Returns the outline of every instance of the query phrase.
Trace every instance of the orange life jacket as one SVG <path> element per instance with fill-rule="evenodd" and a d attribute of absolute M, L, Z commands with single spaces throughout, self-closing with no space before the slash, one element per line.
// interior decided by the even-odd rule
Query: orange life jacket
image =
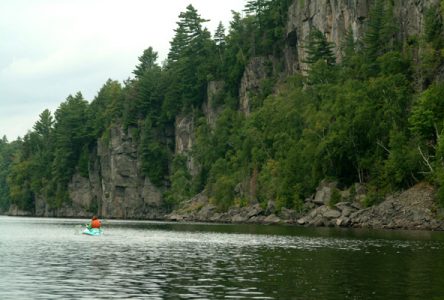
<path fill-rule="evenodd" d="M 94 220 L 92 220 L 91 223 L 91 228 L 100 228 L 101 226 L 101 221 L 98 219 Z"/>

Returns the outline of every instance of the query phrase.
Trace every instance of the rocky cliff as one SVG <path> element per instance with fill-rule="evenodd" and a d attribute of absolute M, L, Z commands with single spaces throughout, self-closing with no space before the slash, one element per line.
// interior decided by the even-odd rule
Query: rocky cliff
<path fill-rule="evenodd" d="M 316 28 L 326 35 L 328 41 L 333 43 L 336 59 L 339 63 L 342 58 L 341 46 L 347 34 L 351 33 L 355 41 L 362 38 L 365 32 L 371 8 L 376 0 L 295 0 L 289 8 L 288 15 L 288 22 L 286 28 L 286 45 L 282 54 L 285 68 L 285 75 L 303 73 L 307 70 L 306 59 L 306 45 L 311 28 Z M 246 66 L 240 85 L 239 96 L 239 110 L 247 116 L 251 113 L 252 98 L 259 93 L 262 82 L 271 76 L 283 76 L 275 69 L 276 59 L 271 57 L 253 57 Z M 426 10 L 440 1 L 438 0 L 394 0 L 393 5 L 393 15 L 397 28 L 397 38 L 402 41 L 407 41 L 409 37 L 420 37 L 424 32 L 424 20 Z"/>
<path fill-rule="evenodd" d="M 90 160 L 89 175 L 87 179 L 79 174 L 73 176 L 68 189 L 71 202 L 63 204 L 60 208 L 54 209 L 48 206 L 43 199 L 37 198 L 35 216 L 77 217 L 89 217 L 93 214 L 98 214 L 105 218 L 152 219 L 162 218 L 165 212 L 162 206 L 162 192 L 150 182 L 141 172 L 140 159 L 137 149 L 137 144 L 130 133 L 124 130 L 119 126 L 115 126 L 110 129 L 109 138 L 98 141 L 98 145 Z M 11 210 L 9 214 L 18 215 Z"/>
<path fill-rule="evenodd" d="M 269 201 L 267 207 L 260 207 L 255 200 L 256 181 L 254 176 L 237 185 L 249 203 L 247 207 L 234 207 L 224 214 L 218 211 L 205 194 L 200 194 L 183 205 L 179 210 L 167 217 L 172 220 L 181 220 L 231 222 L 297 223 L 308 226 L 365 226 L 381 228 L 420 228 L 437 229 L 442 223 L 435 223 L 436 213 L 432 201 L 434 190 L 430 187 L 421 187 L 408 194 L 402 194 L 391 198 L 379 206 L 369 209 L 361 208 L 359 199 L 347 200 L 344 195 L 342 201 L 332 206 L 327 203 L 331 197 L 332 186 L 321 186 L 311 200 L 306 201 L 303 213 L 284 209 L 275 209 L 273 201 Z M 74 175 L 69 185 L 69 194 L 71 201 L 56 209 L 51 209 L 42 198 L 36 198 L 35 215 L 40 216 L 88 217 L 95 212 L 106 218 L 123 218 L 156 219 L 163 218 L 166 212 L 163 207 L 162 190 L 153 185 L 141 171 L 141 160 L 138 151 L 138 143 L 129 130 L 125 130 L 118 126 L 113 126 L 109 132 L 108 138 L 99 140 L 90 160 L 88 177 L 83 177 L 79 174 Z M 294 0 L 289 9 L 284 52 L 282 55 L 283 69 L 275 67 L 279 64 L 276 57 L 254 57 L 247 63 L 240 83 L 239 96 L 239 109 L 246 117 L 250 114 L 255 96 L 260 92 L 262 82 L 272 76 L 283 76 L 306 71 L 305 58 L 305 46 L 310 30 L 314 27 L 325 33 L 328 40 L 334 43 L 334 52 L 338 62 L 342 59 L 340 46 L 347 33 L 351 32 L 356 40 L 363 36 L 373 0 Z M 202 111 L 176 116 L 174 131 L 175 155 L 185 155 L 189 173 L 194 176 L 199 172 L 199 167 L 191 154 L 195 141 L 195 124 L 198 118 L 203 115 L 210 128 L 214 128 L 221 109 L 216 98 L 224 88 L 224 82 L 215 82 L 208 83 L 207 92 L 207 100 L 202 107 Z M 424 16 L 426 9 L 440 0 L 394 0 L 394 17 L 399 28 L 397 33 L 402 40 L 406 41 L 408 37 L 419 36 L 424 32 Z M 425 207 L 415 206 L 414 200 L 403 203 L 402 199 L 413 199 L 413 195 L 419 196 L 422 192 L 425 196 Z M 21 215 L 29 213 L 12 208 L 10 214 Z M 406 213 L 412 206 L 415 212 L 411 214 Z"/>
<path fill-rule="evenodd" d="M 140 160 L 137 149 L 137 144 L 131 135 L 118 126 L 111 129 L 111 137 L 109 143 L 101 141 L 98 144 L 98 149 L 99 169 L 97 170 L 91 170 L 90 178 L 94 178 L 99 170 L 100 173 L 100 187 L 96 186 L 91 196 L 98 198 L 99 211 L 104 217 L 123 218 L 157 218 L 161 216 L 161 193 L 141 172 Z M 96 192 L 101 190 L 101 194 Z"/>
<path fill-rule="evenodd" d="M 339 62 L 341 59 L 341 45 L 347 32 L 351 31 L 355 40 L 361 37 L 365 31 L 367 21 L 369 17 L 369 13 L 374 0 L 327 0 L 323 1 L 315 0 L 296 0 L 290 7 L 287 28 L 287 46 L 285 50 L 285 62 L 287 71 L 290 75 L 307 69 L 306 65 L 304 61 L 306 57 L 304 45 L 306 42 L 311 29 L 314 27 L 324 33 L 329 41 L 334 43 L 334 51 Z M 409 36 L 418 36 L 422 34 L 424 29 L 424 14 L 427 8 L 439 2 L 439 0 L 393 0 L 395 22 L 398 27 L 397 33 L 401 39 L 405 41 Z"/>

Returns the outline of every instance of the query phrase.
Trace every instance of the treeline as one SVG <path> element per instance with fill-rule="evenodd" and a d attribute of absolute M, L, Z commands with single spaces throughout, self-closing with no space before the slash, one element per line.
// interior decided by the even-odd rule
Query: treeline
<path fill-rule="evenodd" d="M 332 45 L 319 29 L 313 28 L 308 39 L 304 41 L 306 70 L 301 74 L 282 79 L 283 68 L 283 52 L 289 0 L 257 0 L 247 2 L 245 18 L 235 11 L 228 31 L 220 24 L 213 37 L 204 26 L 206 20 L 190 5 L 179 17 L 167 61 L 161 67 L 157 61 L 157 54 L 151 47 L 144 51 L 134 71 L 134 77 L 122 83 L 110 80 L 106 82 L 92 102 L 88 103 L 79 93 L 66 99 L 53 115 L 45 110 L 31 131 L 22 138 L 9 144 L 5 139 L 0 144 L 0 208 L 6 209 L 11 203 L 28 210 L 33 210 L 36 197 L 42 197 L 54 208 L 69 200 L 66 187 L 75 172 L 87 177 L 91 154 L 95 151 L 98 139 L 109 140 L 111 126 L 123 126 L 137 140 L 143 173 L 164 192 L 165 204 L 171 207 L 205 189 L 213 202 L 222 209 L 256 200 L 264 204 L 273 199 L 278 207 L 300 208 L 304 198 L 311 194 L 320 181 L 326 178 L 338 181 L 341 186 L 350 186 L 356 182 L 365 183 L 368 189 L 365 205 L 377 203 L 387 193 L 408 187 L 423 179 L 444 187 L 443 143 L 441 139 L 444 121 L 444 85 L 435 80 L 442 69 L 444 36 L 442 6 L 434 7 L 426 12 L 424 35 L 400 39 L 391 1 L 375 0 L 364 37 L 355 41 L 351 30 L 340 46 L 341 60 L 337 62 Z M 270 72 L 256 94 L 252 95 L 251 113 L 247 118 L 238 110 L 240 81 L 249 59 L 260 56 L 270 60 Z M 185 155 L 174 155 L 174 143 L 171 134 L 176 117 L 192 114 L 195 118 L 195 144 L 191 153 L 198 165 L 198 174 L 192 176 L 187 168 Z M 208 125 L 200 108 L 207 97 L 207 84 L 211 81 L 222 81 L 224 88 L 217 96 L 215 105 L 221 110 L 215 127 Z M 440 199 L 444 199 L 444 189 L 440 189 Z"/>
<path fill-rule="evenodd" d="M 109 140 L 111 126 L 117 125 L 131 131 L 132 136 L 138 140 L 143 172 L 154 184 L 166 191 L 174 189 L 177 185 L 173 179 L 178 177 L 177 172 L 170 174 L 180 166 L 179 158 L 174 161 L 174 140 L 169 136 L 174 126 L 175 117 L 199 110 L 206 97 L 206 84 L 212 80 L 225 81 L 225 95 L 232 108 L 236 107 L 240 79 L 246 64 L 252 56 L 279 52 L 282 47 L 286 13 L 290 0 L 271 1 L 249 1 L 247 8 L 248 16 L 243 18 L 240 13 L 234 12 L 228 33 L 221 22 L 213 37 L 204 26 L 206 21 L 191 4 L 179 16 L 167 61 L 161 67 L 157 61 L 158 56 L 155 50 L 150 47 L 144 51 L 134 71 L 134 77 L 122 83 L 108 79 L 90 104 L 80 93 L 68 96 L 53 115 L 46 109 L 31 131 L 22 138 L 12 143 L 3 142 L 0 155 L 3 168 L 0 179 L 2 191 L 0 201 L 2 207 L 6 208 L 12 203 L 25 210 L 33 210 L 36 197 L 42 197 L 52 207 L 59 207 L 62 203 L 70 201 L 67 191 L 67 186 L 74 173 L 78 172 L 83 176 L 88 176 L 88 166 L 91 153 L 95 150 L 98 139 Z M 166 199 L 173 203 L 185 196 L 166 192 Z M 192 189 L 184 194 L 192 193 L 204 187 L 205 178 Z"/>

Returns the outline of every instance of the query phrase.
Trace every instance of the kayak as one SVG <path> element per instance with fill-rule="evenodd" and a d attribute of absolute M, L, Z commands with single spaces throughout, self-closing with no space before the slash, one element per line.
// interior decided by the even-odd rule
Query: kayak
<path fill-rule="evenodd" d="M 103 234 L 103 229 L 99 228 L 85 228 L 82 233 L 88 235 L 95 236 L 99 236 Z"/>

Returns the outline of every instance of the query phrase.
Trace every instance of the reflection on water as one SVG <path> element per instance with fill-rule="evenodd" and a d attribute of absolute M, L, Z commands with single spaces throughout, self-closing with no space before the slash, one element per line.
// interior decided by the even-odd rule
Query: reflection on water
<path fill-rule="evenodd" d="M 97 299 L 123 298 L 164 299 L 358 299 L 431 299 L 444 295 L 444 237 L 443 233 L 419 232 L 388 232 L 265 226 L 247 226 L 192 224 L 185 225 L 166 223 L 110 221 L 106 222 L 104 235 L 100 237 L 80 235 L 78 226 L 87 220 L 14 218 L 0 217 L 0 299 Z"/>

